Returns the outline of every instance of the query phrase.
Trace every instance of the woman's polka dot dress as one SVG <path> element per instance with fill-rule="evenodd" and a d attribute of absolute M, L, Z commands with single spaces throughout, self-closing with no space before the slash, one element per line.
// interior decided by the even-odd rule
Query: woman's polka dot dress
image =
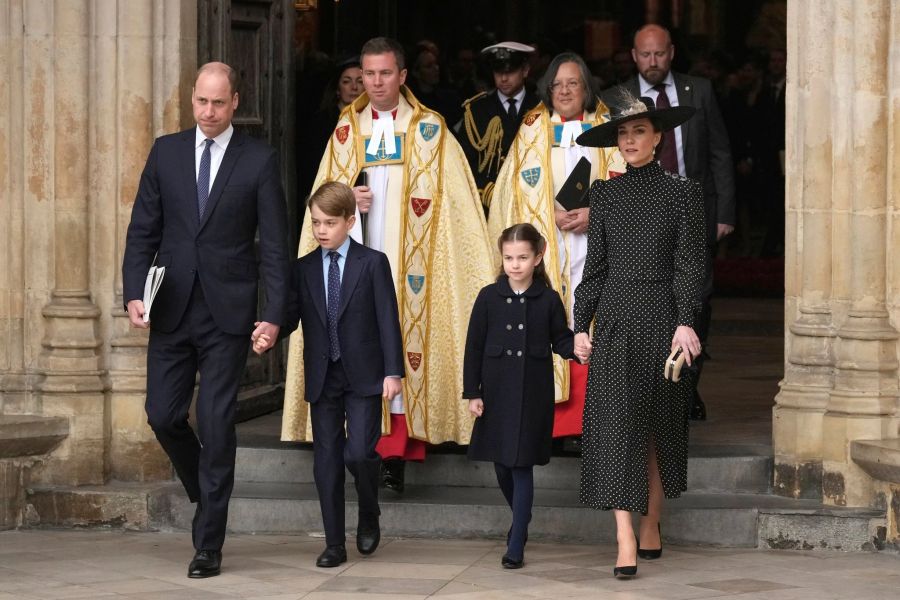
<path fill-rule="evenodd" d="M 648 443 L 655 440 L 658 463 L 665 497 L 678 497 L 687 485 L 688 411 L 691 385 L 689 373 L 677 384 L 663 378 L 664 362 L 669 353 L 676 325 L 692 326 L 700 307 L 700 291 L 704 276 L 704 212 L 701 186 L 697 182 L 665 172 L 655 160 L 640 168 L 629 167 L 624 175 L 591 186 L 588 252 L 582 282 L 575 291 L 575 332 L 588 332 L 593 321 L 593 343 L 584 413 L 581 488 L 581 501 L 597 509 L 619 509 L 646 513 L 648 505 Z"/>

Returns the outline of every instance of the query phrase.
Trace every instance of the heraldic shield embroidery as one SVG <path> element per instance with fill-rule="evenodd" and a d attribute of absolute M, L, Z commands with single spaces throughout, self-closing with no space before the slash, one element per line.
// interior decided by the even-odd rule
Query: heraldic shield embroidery
<path fill-rule="evenodd" d="M 534 187 L 538 182 L 540 178 L 541 168 L 539 167 L 535 167 L 533 168 L 526 169 L 521 172 L 521 174 L 524 180 L 530 187 Z"/>

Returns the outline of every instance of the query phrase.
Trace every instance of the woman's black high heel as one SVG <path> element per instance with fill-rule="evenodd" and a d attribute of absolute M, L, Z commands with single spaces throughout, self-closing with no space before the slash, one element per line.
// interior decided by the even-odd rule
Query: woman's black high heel
<path fill-rule="evenodd" d="M 637 575 L 637 566 L 632 566 L 614 567 L 614 577 L 622 579 L 629 579 Z"/>
<path fill-rule="evenodd" d="M 615 578 L 624 579 L 629 579 L 637 575 L 637 565 L 632 566 L 615 566 L 613 572 Z M 638 541 L 636 537 L 636 544 Z"/>
<path fill-rule="evenodd" d="M 662 548 L 650 550 L 648 549 L 642 549 L 638 546 L 637 554 L 641 559 L 650 560 L 659 559 L 662 554 Z M 660 533 L 660 546 L 661 544 L 661 526 L 658 522 L 658 530 Z"/>

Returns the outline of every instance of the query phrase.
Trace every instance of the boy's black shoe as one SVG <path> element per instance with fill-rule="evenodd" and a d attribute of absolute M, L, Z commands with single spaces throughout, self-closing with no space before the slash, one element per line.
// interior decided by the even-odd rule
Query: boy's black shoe
<path fill-rule="evenodd" d="M 317 559 L 316 564 L 317 567 L 328 568 L 336 567 L 347 561 L 347 557 L 346 550 L 344 545 L 336 545 L 334 546 L 327 546 L 325 550 L 321 553 Z"/>
<path fill-rule="evenodd" d="M 357 548 L 360 554 L 367 555 L 372 554 L 378 547 L 380 540 L 380 527 L 378 517 L 362 517 L 361 515 L 357 531 L 356 542 Z"/>

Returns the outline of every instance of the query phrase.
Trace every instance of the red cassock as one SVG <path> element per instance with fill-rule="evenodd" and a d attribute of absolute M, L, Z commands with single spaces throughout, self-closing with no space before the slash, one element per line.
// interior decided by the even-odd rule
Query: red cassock
<path fill-rule="evenodd" d="M 570 391 L 569 398 L 566 402 L 556 403 L 555 410 L 553 436 L 555 438 L 559 437 L 578 436 L 582 435 L 582 422 L 585 400 L 588 366 L 580 364 L 574 361 L 569 361 L 570 369 Z"/>
<path fill-rule="evenodd" d="M 384 459 L 400 458 L 413 461 L 424 461 L 426 452 L 426 442 L 408 437 L 407 427 L 405 414 L 391 414 L 391 434 L 382 436 L 376 446 L 376 452 Z M 584 395 L 582 390 L 582 405 Z"/>

